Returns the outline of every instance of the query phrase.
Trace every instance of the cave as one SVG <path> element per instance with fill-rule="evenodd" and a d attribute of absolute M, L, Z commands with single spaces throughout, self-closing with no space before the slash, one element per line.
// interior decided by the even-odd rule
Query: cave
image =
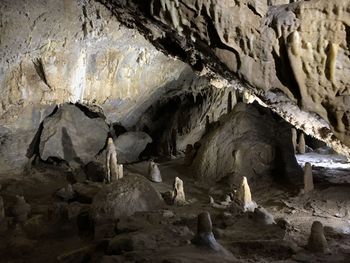
<path fill-rule="evenodd" d="M 164 263 L 217 262 L 273 262 L 277 263 L 322 262 L 350 263 L 350 0 L 142 0 L 45 0 L 0 0 L 0 262 L 16 263 L 23 262 L 95 263 L 130 262 Z"/>

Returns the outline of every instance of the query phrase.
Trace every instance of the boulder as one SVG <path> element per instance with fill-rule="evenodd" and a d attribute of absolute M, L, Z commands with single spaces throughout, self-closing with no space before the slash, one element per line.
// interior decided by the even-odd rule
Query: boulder
<path fill-rule="evenodd" d="M 88 117 L 82 110 L 74 105 L 68 104 L 64 104 L 63 106 L 59 107 L 56 113 L 48 117 L 44 120 L 42 133 L 40 139 L 39 151 L 42 159 L 46 160 L 50 157 L 55 157 L 67 161 L 70 165 L 75 164 L 86 164 L 91 161 L 98 153 L 104 147 L 109 129 L 105 121 L 100 117 L 92 118 Z"/>
<path fill-rule="evenodd" d="M 125 216 L 130 216 L 136 212 L 141 211 L 146 211 L 156 209 L 162 205 L 161 197 L 158 192 L 154 189 L 152 185 L 145 177 L 131 174 L 123 178 L 105 186 L 103 190 L 101 191 L 94 197 L 92 205 L 93 216 L 96 222 L 103 223 L 110 221 L 114 221 Z"/>
<path fill-rule="evenodd" d="M 126 132 L 118 137 L 115 141 L 115 145 L 117 150 L 118 162 L 121 163 L 131 163 L 137 161 L 139 156 L 142 151 L 146 148 L 147 144 L 152 142 L 152 139 L 147 133 L 143 132 Z"/>

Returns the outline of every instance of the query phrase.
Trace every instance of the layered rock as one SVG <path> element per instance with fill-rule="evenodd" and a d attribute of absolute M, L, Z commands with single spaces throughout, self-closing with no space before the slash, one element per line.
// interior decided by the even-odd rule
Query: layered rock
<path fill-rule="evenodd" d="M 19 172 L 32 154 L 28 149 L 36 134 L 41 122 L 54 110 L 56 104 L 67 102 L 77 102 L 101 105 L 107 117 L 107 122 L 119 122 L 127 128 L 135 124 L 146 109 L 163 95 L 178 92 L 180 87 L 202 85 L 189 67 L 182 62 L 165 56 L 157 50 L 136 31 L 122 26 L 103 5 L 90 0 L 82 1 L 75 0 L 61 1 L 50 0 L 44 3 L 36 0 L 30 2 L 22 0 L 14 1 L 7 0 L 0 3 L 0 33 L 1 37 L 0 50 L 0 156 L 1 172 Z M 19 24 L 28 26 L 19 28 Z"/>
<path fill-rule="evenodd" d="M 202 144 L 193 163 L 193 167 L 196 172 L 198 178 L 204 181 L 218 181 L 227 176 L 230 182 L 236 184 L 245 176 L 251 184 L 259 180 L 258 177 L 274 175 L 278 177 L 285 175 L 296 179 L 301 172 L 295 158 L 291 138 L 290 126 L 286 123 L 274 119 L 270 112 L 255 106 L 241 103 L 238 103 L 229 115 L 223 117 L 220 121 L 221 124 L 209 133 L 201 140 Z"/>
<path fill-rule="evenodd" d="M 91 161 L 104 147 L 109 129 L 108 126 L 102 118 L 90 118 L 84 114 L 84 112 L 74 105 L 66 104 L 58 108 L 56 113 L 44 120 L 42 132 L 40 138 L 40 142 L 39 149 L 41 158 L 46 160 L 50 157 L 55 157 L 66 161 L 70 164 L 86 164 Z"/>
<path fill-rule="evenodd" d="M 345 0 L 337 1 L 318 0 L 293 2 L 289 1 L 258 1 L 242 0 L 233 2 L 229 0 L 219 1 L 208 0 L 202 1 L 151 0 L 139 2 L 138 1 L 100 0 L 123 21 L 138 28 L 142 32 L 150 37 L 154 44 L 166 52 L 179 57 L 201 73 L 211 78 L 211 83 L 219 88 L 233 86 L 239 89 L 248 89 L 287 120 L 306 132 L 323 140 L 345 154 L 349 155 L 350 138 L 348 90 L 349 78 L 349 41 L 347 36 L 350 23 L 349 2 Z"/>

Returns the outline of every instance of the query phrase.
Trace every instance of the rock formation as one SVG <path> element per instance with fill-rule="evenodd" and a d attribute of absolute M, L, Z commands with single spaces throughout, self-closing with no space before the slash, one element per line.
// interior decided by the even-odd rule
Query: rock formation
<path fill-rule="evenodd" d="M 291 129 L 292 137 L 292 142 L 295 154 L 297 151 L 297 130 L 294 128 Z"/>
<path fill-rule="evenodd" d="M 305 154 L 306 150 L 306 146 L 305 141 L 304 133 L 300 133 L 298 141 L 298 153 L 301 154 Z"/>
<path fill-rule="evenodd" d="M 244 211 L 254 211 L 255 207 L 256 209 L 256 204 L 252 199 L 250 188 L 246 177 L 242 177 L 242 180 L 240 185 L 237 191 L 237 198 L 239 202 L 242 206 Z"/>
<path fill-rule="evenodd" d="M 263 225 L 269 225 L 276 224 L 276 223 L 272 214 L 271 214 L 264 208 L 259 206 L 254 209 L 254 220 L 259 223 Z"/>
<path fill-rule="evenodd" d="M 148 180 L 142 176 L 134 175 L 129 175 L 119 180 L 115 181 L 108 185 L 93 198 L 92 208 L 94 220 L 99 224 L 112 221 L 113 222 L 119 218 L 125 217 L 129 216 L 138 211 L 146 211 L 151 209 L 155 209 L 161 206 L 162 202 L 161 197 Z"/>
<path fill-rule="evenodd" d="M 108 131 L 108 126 L 102 118 L 89 118 L 81 109 L 74 105 L 69 104 L 61 105 L 54 114 L 46 118 L 43 122 L 43 128 L 41 133 L 39 146 L 40 156 L 43 160 L 47 160 L 50 157 L 58 158 L 67 162 L 72 166 L 83 165 L 93 160 L 93 158 L 104 146 Z"/>
<path fill-rule="evenodd" d="M 121 163 L 130 163 L 138 161 L 140 153 L 144 150 L 147 145 L 148 144 L 152 142 L 152 139 L 147 133 L 143 132 L 126 132 L 118 137 L 115 141 L 115 143 L 118 155 L 118 161 Z"/>
<path fill-rule="evenodd" d="M 119 171 L 120 170 L 118 164 L 116 148 L 114 144 L 113 140 L 110 136 L 107 141 L 106 156 L 106 177 L 105 179 L 106 183 L 111 183 L 123 177 L 122 173 L 120 176 Z"/>
<path fill-rule="evenodd" d="M 306 162 L 304 168 L 304 192 L 306 193 L 310 192 L 314 190 L 313 178 L 312 167 L 310 163 L 308 162 Z"/>
<path fill-rule="evenodd" d="M 348 0 L 341 0 L 331 4 L 328 0 L 291 2 L 289 1 L 271 1 L 259 2 L 247 0 L 240 0 L 233 3 L 227 0 L 219 3 L 208 0 L 194 3 L 158 0 L 141 2 L 113 0 L 114 1 L 100 0 L 122 21 L 137 28 L 152 42 L 166 53 L 177 56 L 188 63 L 201 74 L 209 77 L 212 85 L 218 88 L 231 87 L 242 90 L 248 90 L 252 97 L 257 96 L 261 103 L 270 107 L 298 128 L 312 134 L 348 155 L 350 150 L 339 142 L 350 145 L 350 140 L 347 132 L 350 128 L 348 120 L 349 114 L 346 91 L 348 80 L 347 68 L 335 66 L 339 64 L 347 64 L 348 40 L 345 33 L 349 24 Z M 164 40 L 162 36 L 172 37 L 172 44 Z M 156 31 L 158 37 L 153 37 Z"/>
<path fill-rule="evenodd" d="M 172 198 L 173 204 L 178 205 L 183 205 L 187 204 L 187 201 L 186 201 L 184 189 L 183 182 L 180 178 L 176 177 L 175 178 L 173 186 Z"/>
<path fill-rule="evenodd" d="M 24 223 L 28 218 L 28 216 L 31 210 L 31 206 L 27 203 L 26 202 L 23 196 L 18 196 L 17 194 L 16 198 L 16 202 L 14 206 L 12 211 L 15 218 L 15 222 L 18 223 Z"/>
<path fill-rule="evenodd" d="M 318 221 L 314 221 L 311 227 L 311 231 L 307 246 L 308 248 L 311 252 L 320 253 L 330 253 L 330 250 L 328 246 L 328 243 L 325 237 L 322 223 Z"/>
<path fill-rule="evenodd" d="M 60 189 L 56 192 L 56 195 L 61 198 L 65 201 L 69 201 L 71 200 L 75 197 L 75 193 L 71 184 L 68 184 L 67 187 L 64 187 Z"/>
<path fill-rule="evenodd" d="M 192 241 L 192 243 L 198 246 L 207 248 L 216 252 L 226 252 L 224 248 L 217 242 L 213 234 L 212 229 L 212 223 L 210 215 L 208 212 L 203 212 L 198 215 L 197 224 L 197 232 L 195 236 Z"/>
<path fill-rule="evenodd" d="M 155 162 L 151 161 L 149 164 L 148 174 L 148 178 L 153 182 L 159 183 L 162 182 L 162 179 L 160 171 L 158 166 Z"/>
<path fill-rule="evenodd" d="M 192 145 L 193 144 L 188 144 L 186 147 L 184 161 L 184 165 L 186 166 L 190 166 L 192 163 L 195 156 L 195 151 Z"/>

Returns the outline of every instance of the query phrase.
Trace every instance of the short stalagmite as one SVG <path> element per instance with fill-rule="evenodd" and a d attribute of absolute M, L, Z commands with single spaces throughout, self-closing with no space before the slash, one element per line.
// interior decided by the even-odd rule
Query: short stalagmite
<path fill-rule="evenodd" d="M 28 216 L 31 210 L 31 206 L 27 203 L 26 202 L 23 196 L 18 196 L 17 194 L 16 199 L 17 199 L 15 204 L 13 208 L 13 214 L 15 218 L 16 223 L 24 223 L 28 218 Z"/>
<path fill-rule="evenodd" d="M 297 130 L 294 128 L 291 129 L 292 141 L 294 152 L 296 152 L 297 148 Z"/>
<path fill-rule="evenodd" d="M 151 161 L 149 164 L 148 178 L 153 182 L 159 183 L 162 182 L 162 179 L 160 171 L 158 166 L 155 162 Z"/>
<path fill-rule="evenodd" d="M 298 153 L 301 154 L 305 154 L 305 147 L 306 149 L 305 142 L 304 133 L 302 133 L 299 135 L 298 146 Z"/>
<path fill-rule="evenodd" d="M 118 178 L 116 179 L 120 179 L 123 178 L 124 174 L 124 171 L 123 164 L 118 164 Z"/>
<path fill-rule="evenodd" d="M 304 168 L 304 192 L 307 193 L 311 191 L 313 191 L 314 187 L 313 180 L 312 167 L 310 163 L 308 162 L 306 162 Z"/>
<path fill-rule="evenodd" d="M 243 176 L 242 178 L 242 182 L 237 192 L 237 196 L 238 200 L 243 207 L 244 211 L 249 211 L 253 212 L 256 207 L 256 203 L 252 200 L 250 188 L 248 184 L 247 178 Z"/>
<path fill-rule="evenodd" d="M 319 253 L 330 253 L 330 250 L 328 246 L 328 243 L 325 237 L 322 223 L 318 221 L 314 221 L 312 225 L 311 230 L 310 236 L 308 242 L 308 250 L 312 252 Z"/>
<path fill-rule="evenodd" d="M 192 241 L 192 243 L 198 246 L 208 248 L 214 251 L 219 252 L 225 252 L 225 250 L 216 240 L 213 234 L 212 229 L 212 223 L 211 218 L 209 212 L 202 212 L 202 213 L 198 215 L 197 226 L 197 232 L 195 236 Z"/>
<path fill-rule="evenodd" d="M 187 202 L 185 196 L 183 184 L 183 182 L 180 178 L 176 177 L 174 181 L 174 187 L 172 195 L 173 204 L 178 205 L 185 205 Z"/>
<path fill-rule="evenodd" d="M 106 175 L 105 182 L 108 183 L 109 183 L 116 180 L 121 179 L 123 175 L 120 175 L 119 172 L 119 168 L 117 162 L 117 154 L 115 146 L 112 138 L 110 137 L 109 136 L 107 144 L 106 157 Z"/>

